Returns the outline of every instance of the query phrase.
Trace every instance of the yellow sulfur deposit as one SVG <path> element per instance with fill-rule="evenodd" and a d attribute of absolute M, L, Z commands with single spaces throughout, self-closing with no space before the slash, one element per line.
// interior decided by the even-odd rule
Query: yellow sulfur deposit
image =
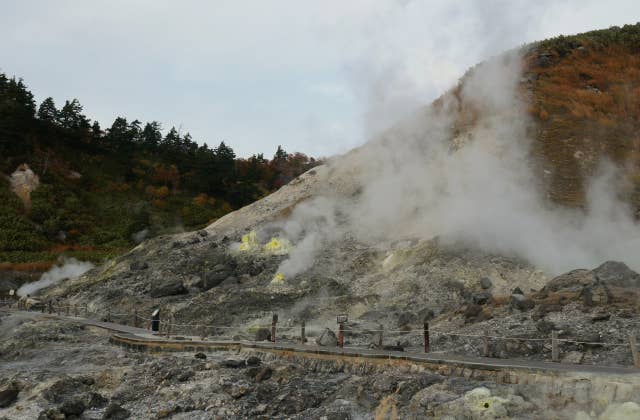
<path fill-rule="evenodd" d="M 241 251 L 251 251 L 256 249 L 259 245 L 257 241 L 256 235 L 255 231 L 250 231 L 249 233 L 242 236 L 241 243 L 239 249 Z"/>
<path fill-rule="evenodd" d="M 283 285 L 285 282 L 285 278 L 283 274 L 279 272 L 278 271 L 271 281 L 271 284 L 276 285 Z"/>
<path fill-rule="evenodd" d="M 264 251 L 272 254 L 279 255 L 284 255 L 289 253 L 291 246 L 288 240 L 279 238 L 273 237 L 269 242 L 264 245 Z"/>

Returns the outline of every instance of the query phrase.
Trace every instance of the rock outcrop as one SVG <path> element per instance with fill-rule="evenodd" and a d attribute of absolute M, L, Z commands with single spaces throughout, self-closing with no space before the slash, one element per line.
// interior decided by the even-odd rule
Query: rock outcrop
<path fill-rule="evenodd" d="M 27 164 L 22 164 L 10 175 L 10 185 L 11 189 L 22 201 L 26 210 L 30 210 L 31 206 L 31 193 L 39 186 L 40 182 L 38 175 L 35 174 Z"/>

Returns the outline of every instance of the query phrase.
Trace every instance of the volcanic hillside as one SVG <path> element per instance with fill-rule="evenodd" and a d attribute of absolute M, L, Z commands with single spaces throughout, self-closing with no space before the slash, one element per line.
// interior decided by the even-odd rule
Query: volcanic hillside
<path fill-rule="evenodd" d="M 640 24 L 542 41 L 488 60 L 471 69 L 454 89 L 363 146 L 311 170 L 265 198 L 227 215 L 201 231 L 153 238 L 110 263 L 47 291 L 48 296 L 73 304 L 89 304 L 94 311 L 148 311 L 159 306 L 180 321 L 236 326 L 238 336 L 251 336 L 257 325 L 269 322 L 273 311 L 292 324 L 306 319 L 311 335 L 315 327 L 334 326 L 336 313 L 348 313 L 354 329 L 373 330 L 380 324 L 392 329 L 421 325 L 422 319 L 436 317 L 436 327 L 458 329 L 480 321 L 509 335 L 546 336 L 549 330 L 535 324 L 540 320 L 570 325 L 572 337 L 595 333 L 589 318 L 603 308 L 615 312 L 606 327 L 621 328 L 616 322 L 629 315 L 640 286 L 639 277 L 623 263 L 608 263 L 595 270 L 555 278 L 552 288 L 545 287 L 552 277 L 574 268 L 593 269 L 609 259 L 619 259 L 635 270 L 640 263 L 628 246 L 637 236 L 637 213 L 640 206 Z M 534 355 L 544 349 L 496 349 Z M 401 337 L 410 346 L 414 338 Z"/>

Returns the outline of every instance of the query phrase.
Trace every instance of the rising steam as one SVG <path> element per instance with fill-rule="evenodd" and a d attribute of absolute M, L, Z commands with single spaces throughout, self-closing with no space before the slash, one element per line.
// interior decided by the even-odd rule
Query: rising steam
<path fill-rule="evenodd" d="M 93 263 L 79 261 L 71 257 L 70 259 L 66 260 L 62 266 L 55 266 L 48 271 L 42 274 L 39 280 L 22 285 L 17 292 L 18 296 L 32 295 L 36 292 L 42 289 L 56 284 L 63 280 L 78 277 L 94 267 Z"/>
<path fill-rule="evenodd" d="M 635 270 L 640 270 L 640 229 L 627 206 L 616 197 L 620 186 L 617 167 L 601 161 L 600 170 L 588 181 L 586 209 L 574 210 L 555 206 L 547 199 L 532 162 L 527 134 L 528 121 L 523 103 L 516 94 L 521 75 L 521 58 L 515 51 L 476 66 L 466 77 L 458 95 L 445 95 L 441 108 L 423 109 L 362 147 L 331 163 L 336 173 L 357 173 L 358 194 L 353 197 L 328 195 L 298 207 L 285 227 L 291 240 L 298 245 L 279 269 L 291 276 L 308 269 L 322 245 L 348 233 L 369 244 L 407 237 L 427 239 L 438 235 L 444 243 L 469 245 L 485 251 L 523 258 L 551 275 L 580 267 L 591 268 L 607 260 L 622 260 Z M 463 104 L 480 110 L 476 120 L 464 127 L 453 130 L 454 117 Z M 335 214 L 347 215 L 344 221 L 336 222 Z"/>

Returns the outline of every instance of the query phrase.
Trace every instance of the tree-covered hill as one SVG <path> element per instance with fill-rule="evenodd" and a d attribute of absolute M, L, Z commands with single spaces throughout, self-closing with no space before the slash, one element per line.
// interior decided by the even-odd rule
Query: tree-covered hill
<path fill-rule="evenodd" d="M 238 158 L 231 147 L 223 141 L 214 148 L 196 143 L 189 133 L 182 134 L 173 127 L 163 136 L 159 122 L 144 123 L 119 117 L 106 129 L 83 115 L 83 108 L 77 99 L 67 101 L 59 110 L 51 97 L 47 98 L 38 106 L 23 81 L 0 73 L 0 212 L 0 261 L 6 268 L 16 264 L 54 261 L 61 253 L 97 261 L 124 251 L 143 238 L 183 229 L 197 229 L 233 210 L 252 202 L 272 192 L 306 170 L 318 164 L 316 160 L 300 153 L 289 154 L 279 147 L 271 161 L 259 154 L 246 159 Z M 28 206 L 11 190 L 9 177 L 21 164 L 27 164 L 38 177 L 40 184 L 31 195 L 31 202 Z"/>

